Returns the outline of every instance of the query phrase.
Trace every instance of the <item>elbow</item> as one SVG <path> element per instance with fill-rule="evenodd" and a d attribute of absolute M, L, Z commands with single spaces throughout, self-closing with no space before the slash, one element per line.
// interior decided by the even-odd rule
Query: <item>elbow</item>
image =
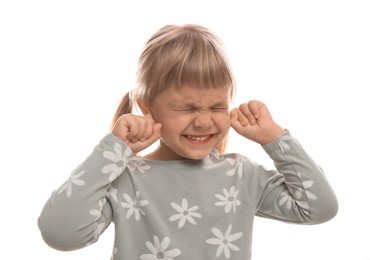
<path fill-rule="evenodd" d="M 320 207 L 319 207 L 314 210 L 312 210 L 307 222 L 312 225 L 317 224 L 321 224 L 327 222 L 331 220 L 337 215 L 339 208 L 338 202 L 335 196 L 334 196 L 329 199 L 328 197 L 324 203 L 324 201 L 322 202 Z"/>
<path fill-rule="evenodd" d="M 310 224 L 321 224 L 327 222 L 331 220 L 336 216 L 338 211 L 338 207 L 336 206 L 330 206 L 330 208 L 319 214 L 316 214 L 317 216 L 312 217 L 311 220 L 312 223 Z"/>
<path fill-rule="evenodd" d="M 79 236 L 74 232 L 66 226 L 62 225 L 59 223 L 52 223 L 44 221 L 40 218 L 38 220 L 38 226 L 42 237 L 45 243 L 52 248 L 61 251 L 71 251 L 79 249 L 86 246 L 90 243 L 85 241 Z"/>

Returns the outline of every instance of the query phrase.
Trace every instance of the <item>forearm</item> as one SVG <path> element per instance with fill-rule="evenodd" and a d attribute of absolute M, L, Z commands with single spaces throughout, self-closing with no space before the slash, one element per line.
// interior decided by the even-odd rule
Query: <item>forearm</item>
<path fill-rule="evenodd" d="M 274 162 L 278 172 L 282 175 L 282 183 L 273 188 L 268 198 L 274 205 L 274 212 L 289 221 L 302 222 L 308 224 L 318 224 L 329 220 L 335 216 L 338 208 L 336 196 L 321 169 L 304 150 L 296 139 L 287 131 L 285 134 L 278 138 L 273 142 L 263 147 Z M 296 221 L 293 219 L 297 217 Z"/>
<path fill-rule="evenodd" d="M 74 170 L 70 178 L 58 189 L 54 191 L 44 207 L 39 218 L 38 223 L 41 232 L 44 239 L 50 246 L 59 250 L 73 250 L 83 247 L 96 241 L 101 233 L 110 223 L 112 216 L 112 209 L 108 199 L 110 190 L 112 183 L 124 170 L 126 165 L 125 163 L 131 155 L 131 151 L 122 143 L 112 135 L 108 135 L 102 139 L 85 161 Z"/>

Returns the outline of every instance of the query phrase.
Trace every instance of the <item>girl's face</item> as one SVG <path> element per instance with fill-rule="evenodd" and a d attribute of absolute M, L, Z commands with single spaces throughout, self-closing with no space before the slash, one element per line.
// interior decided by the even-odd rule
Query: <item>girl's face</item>
<path fill-rule="evenodd" d="M 229 113 L 230 93 L 230 89 L 206 89 L 187 85 L 180 88 L 171 87 L 161 93 L 155 98 L 154 102 L 148 109 L 156 123 L 162 123 L 160 144 L 159 148 L 146 157 L 150 159 L 161 160 L 174 160 L 186 158 L 187 159 L 200 160 L 206 157 L 212 149 L 222 142 L 227 135 L 230 127 L 230 117 Z"/>

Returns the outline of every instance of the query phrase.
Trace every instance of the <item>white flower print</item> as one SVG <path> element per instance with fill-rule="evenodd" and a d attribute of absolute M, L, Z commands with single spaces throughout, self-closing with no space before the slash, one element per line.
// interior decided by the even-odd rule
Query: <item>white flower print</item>
<path fill-rule="evenodd" d="M 216 206 L 222 206 L 226 207 L 224 209 L 226 213 L 229 213 L 232 208 L 234 213 L 236 210 L 236 206 L 242 205 L 241 204 L 241 202 L 237 199 L 239 190 L 235 190 L 235 186 L 232 186 L 228 192 L 224 187 L 223 191 L 224 195 L 219 194 L 215 194 L 215 197 L 219 199 L 221 201 L 216 202 L 215 205 Z"/>
<path fill-rule="evenodd" d="M 308 199 L 312 200 L 316 200 L 317 198 L 317 196 L 311 192 L 309 191 L 309 187 L 310 188 L 314 185 L 314 181 L 312 180 L 305 180 L 307 181 L 302 181 L 303 189 L 301 189 L 297 190 L 296 195 L 295 193 L 295 198 L 300 199 L 302 197 L 303 193 L 305 193 Z M 300 174 L 301 173 L 297 173 L 297 175 L 301 180 L 302 178 Z"/>
<path fill-rule="evenodd" d="M 140 216 L 142 215 L 145 216 L 145 212 L 142 209 L 142 207 L 147 205 L 150 203 L 146 200 L 139 200 L 140 195 L 140 191 L 137 191 L 135 197 L 135 198 L 133 201 L 131 198 L 128 194 L 124 193 L 123 195 L 124 199 L 128 202 L 122 202 L 121 205 L 124 208 L 128 208 L 127 215 L 126 213 L 126 218 L 129 219 L 134 213 L 135 215 L 135 219 L 136 221 L 140 220 Z"/>
<path fill-rule="evenodd" d="M 306 201 L 302 201 L 296 200 L 293 198 L 289 192 L 289 191 L 286 190 L 282 192 L 280 196 L 281 196 L 279 203 L 280 206 L 286 203 L 286 206 L 287 210 L 291 210 L 292 207 L 294 207 L 294 205 L 298 205 L 301 208 L 307 210 L 309 209 L 308 203 Z"/>
<path fill-rule="evenodd" d="M 97 240 L 100 235 L 103 231 L 105 226 L 105 222 L 101 222 L 103 223 L 99 223 L 96 227 L 94 231 L 94 239 Z M 90 241 L 85 245 L 88 246 L 94 243 L 94 241 Z"/>
<path fill-rule="evenodd" d="M 166 260 L 173 260 L 173 259 L 181 254 L 181 251 L 178 249 L 173 249 L 167 250 L 170 244 L 170 238 L 166 236 L 166 238 L 165 236 L 161 242 L 160 243 L 158 236 L 154 236 L 153 239 L 154 244 L 153 244 L 149 241 L 146 242 L 146 245 L 149 250 L 151 254 L 144 254 L 140 256 L 140 260 L 157 260 L 161 259 Z"/>
<path fill-rule="evenodd" d="M 229 158 L 226 159 L 227 162 L 234 166 L 233 168 L 226 172 L 227 177 L 228 176 L 232 176 L 236 173 L 238 174 L 239 180 L 242 176 L 242 166 L 241 159 L 238 155 L 235 159 Z"/>
<path fill-rule="evenodd" d="M 312 200 L 316 200 L 317 198 L 318 197 L 307 189 L 311 188 L 314 184 L 314 181 L 312 180 L 308 180 L 303 182 L 302 182 L 304 189 L 305 190 L 300 192 L 303 192 L 301 193 L 305 192 L 306 195 L 308 199 Z"/>
<path fill-rule="evenodd" d="M 141 157 L 133 157 L 127 164 L 127 166 L 132 172 L 136 170 L 138 170 L 143 173 L 147 170 L 151 168 L 149 165 L 145 165 L 145 162 L 143 158 Z"/>
<path fill-rule="evenodd" d="M 179 213 L 173 215 L 168 219 L 171 221 L 175 221 L 179 220 L 178 223 L 178 228 L 181 229 L 184 225 L 186 221 L 190 222 L 191 224 L 196 225 L 197 223 L 195 219 L 193 218 L 201 218 L 201 214 L 196 212 L 194 212 L 200 208 L 198 206 L 194 206 L 190 208 L 189 209 L 188 201 L 184 198 L 183 197 L 181 206 L 175 203 L 171 203 L 171 206 Z"/>
<path fill-rule="evenodd" d="M 306 201 L 300 201 L 303 196 L 303 194 L 306 194 L 308 200 L 316 200 L 317 196 L 308 190 L 310 188 L 314 185 L 314 181 L 312 180 L 302 181 L 303 189 L 297 189 L 294 193 L 292 198 L 292 195 L 287 190 L 283 191 L 280 196 L 281 196 L 279 203 L 280 206 L 286 203 L 286 206 L 289 211 L 295 203 L 296 204 L 302 208 L 307 210 L 309 209 L 308 202 Z M 298 176 L 300 176 L 299 173 Z"/>
<path fill-rule="evenodd" d="M 97 209 L 93 209 L 89 211 L 89 214 L 95 217 L 95 220 L 99 219 L 101 217 L 101 213 L 104 206 L 106 202 L 106 199 L 104 198 L 100 200 L 99 199 L 98 205 L 99 203 L 99 208 Z M 103 223 L 99 223 L 96 228 L 95 231 L 94 237 L 97 238 L 102 232 L 105 226 L 105 222 L 101 222 Z"/>
<path fill-rule="evenodd" d="M 205 168 L 214 167 L 214 159 L 220 160 L 221 158 L 220 159 L 219 151 L 217 149 L 213 149 L 209 154 L 208 156 L 204 158 L 203 163 L 204 161 L 204 165 L 203 167 Z"/>
<path fill-rule="evenodd" d="M 210 152 L 209 157 L 214 157 L 218 159 L 220 159 L 220 156 L 219 151 L 220 150 L 214 149 Z"/>
<path fill-rule="evenodd" d="M 223 252 L 226 259 L 229 259 L 231 255 L 229 250 L 235 251 L 239 251 L 239 247 L 231 243 L 239 239 L 243 236 L 242 232 L 231 234 L 232 225 L 230 223 L 224 235 L 218 228 L 214 227 L 212 229 L 212 233 L 217 237 L 215 238 L 211 238 L 206 240 L 206 244 L 207 243 L 211 245 L 218 245 L 218 247 L 216 253 L 216 257 L 219 257 L 222 253 Z"/>
<path fill-rule="evenodd" d="M 90 215 L 92 215 L 96 217 L 96 219 L 100 218 L 101 217 L 101 213 L 104 205 L 106 203 L 106 199 L 104 198 L 100 200 L 99 201 L 99 209 L 93 209 L 89 211 Z"/>
<path fill-rule="evenodd" d="M 286 207 L 289 211 L 292 207 L 292 206 L 295 202 L 290 194 L 286 189 L 285 191 L 284 191 L 280 194 L 281 198 L 279 202 L 280 207 L 282 204 L 286 203 Z"/>
<path fill-rule="evenodd" d="M 112 198 L 117 204 L 118 200 L 118 190 L 116 188 L 112 187 L 111 186 L 108 190 L 108 194 L 110 198 Z"/>
<path fill-rule="evenodd" d="M 286 135 L 288 136 L 283 136 L 279 137 L 280 141 L 278 144 L 279 146 L 283 153 L 286 150 L 290 150 L 290 146 L 287 142 L 287 141 L 291 141 L 292 140 L 292 136 Z"/>
<path fill-rule="evenodd" d="M 72 194 L 72 185 L 74 184 L 78 186 L 83 186 L 85 185 L 85 181 L 79 179 L 85 172 L 86 171 L 81 171 L 77 173 L 76 171 L 77 170 L 73 171 L 71 176 L 63 185 L 60 189 L 59 188 L 58 194 L 61 194 L 65 189 L 66 191 L 66 195 L 69 199 Z"/>
<path fill-rule="evenodd" d="M 109 179 L 111 181 L 112 181 L 120 175 L 125 168 L 126 167 L 127 157 L 131 152 L 131 151 L 128 146 L 124 152 L 122 147 L 119 143 L 115 143 L 114 146 L 114 152 L 110 151 L 104 151 L 103 153 L 103 157 L 113 162 L 113 163 L 105 165 L 102 169 L 102 173 L 105 174 L 110 174 Z"/>

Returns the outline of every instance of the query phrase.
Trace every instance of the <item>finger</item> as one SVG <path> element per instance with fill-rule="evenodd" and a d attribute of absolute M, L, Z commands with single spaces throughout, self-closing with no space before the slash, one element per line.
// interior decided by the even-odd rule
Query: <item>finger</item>
<path fill-rule="evenodd" d="M 153 130 L 154 132 L 153 128 L 154 124 L 155 124 L 153 119 L 151 117 L 146 119 L 147 120 L 147 124 L 143 134 L 140 138 L 140 141 L 144 141 L 151 137 L 153 134 Z"/>
<path fill-rule="evenodd" d="M 231 110 L 230 113 L 230 118 L 231 122 L 234 122 L 238 120 L 238 113 L 236 108 L 235 108 Z"/>
<path fill-rule="evenodd" d="M 161 137 L 161 129 L 162 125 L 160 123 L 156 123 L 153 128 L 154 129 L 153 134 L 154 132 L 153 136 L 158 139 Z"/>
<path fill-rule="evenodd" d="M 156 123 L 155 125 L 154 123 L 152 135 L 146 140 L 146 143 L 147 147 L 148 147 L 159 139 L 161 135 L 161 125 L 160 123 Z"/>
<path fill-rule="evenodd" d="M 251 105 L 250 101 L 249 103 L 244 103 L 239 106 L 240 113 L 242 114 L 241 118 L 245 117 L 247 119 L 242 119 L 243 121 L 241 122 L 248 121 L 249 124 L 254 125 L 256 123 L 256 119 L 251 110 L 250 103 Z"/>
<path fill-rule="evenodd" d="M 129 120 L 128 123 L 129 131 L 127 137 L 131 142 L 137 142 L 139 139 L 143 134 L 143 132 L 146 128 L 146 120 L 142 120 L 141 118 L 132 118 L 132 120 Z"/>
<path fill-rule="evenodd" d="M 247 112 L 243 112 L 241 109 L 237 109 L 238 119 L 238 120 L 242 126 L 246 126 L 251 123 L 251 120 L 249 120 L 254 118 L 251 115 L 251 114 L 248 109 L 244 111 L 246 111 Z"/>
<path fill-rule="evenodd" d="M 152 126 L 154 123 L 155 122 L 150 119 L 152 118 L 142 117 L 140 118 L 139 131 L 137 135 L 136 135 L 134 139 L 137 141 L 144 141 L 149 138 L 152 134 Z"/>
<path fill-rule="evenodd" d="M 258 119 L 260 116 L 260 108 L 265 105 L 261 102 L 256 100 L 251 100 L 253 101 L 250 101 L 248 105 L 249 105 L 249 109 L 255 118 Z"/>
<path fill-rule="evenodd" d="M 230 117 L 231 127 L 236 131 L 239 133 L 241 130 L 242 132 L 243 127 L 244 127 L 240 121 L 238 117 L 238 109 L 233 109 L 230 113 Z"/>

